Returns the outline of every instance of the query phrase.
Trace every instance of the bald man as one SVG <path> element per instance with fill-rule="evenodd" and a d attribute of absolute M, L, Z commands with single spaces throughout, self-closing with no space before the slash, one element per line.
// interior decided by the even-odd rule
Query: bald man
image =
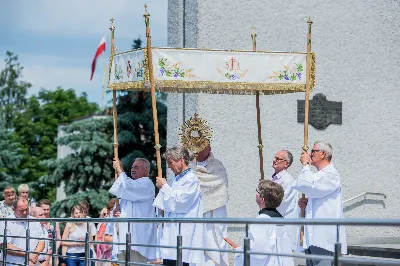
<path fill-rule="evenodd" d="M 50 261 L 50 257 L 51 253 L 49 253 L 49 240 L 44 240 L 44 248 L 42 252 L 43 253 L 47 253 L 47 255 L 41 254 L 39 255 L 38 260 L 41 266 L 45 266 L 49 265 Z M 35 218 L 42 219 L 46 217 L 45 215 L 45 211 L 40 207 L 31 207 L 31 215 Z M 48 238 L 49 233 L 46 227 L 47 222 L 43 221 L 44 222 L 40 222 L 40 226 L 35 229 L 38 230 L 37 234 L 42 235 L 39 237 Z"/>

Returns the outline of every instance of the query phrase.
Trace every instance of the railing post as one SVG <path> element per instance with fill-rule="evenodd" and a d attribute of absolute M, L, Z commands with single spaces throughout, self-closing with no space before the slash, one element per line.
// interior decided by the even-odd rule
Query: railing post
<path fill-rule="evenodd" d="M 339 225 L 337 225 L 337 242 L 335 244 L 334 261 L 334 266 L 339 266 L 339 257 L 341 254 L 341 243 L 339 241 Z"/>
<path fill-rule="evenodd" d="M 52 239 L 52 256 L 51 254 L 52 258 L 51 257 L 52 261 L 52 265 L 55 266 L 56 266 L 56 258 L 54 257 L 57 253 L 56 246 L 57 248 L 56 241 L 57 232 L 56 227 L 56 222 L 53 222 Z"/>
<path fill-rule="evenodd" d="M 125 266 L 128 266 L 128 264 L 130 261 L 130 249 L 131 247 L 129 246 L 131 238 L 131 236 L 129 232 L 127 233 L 126 234 L 126 251 L 125 262 Z"/>
<path fill-rule="evenodd" d="M 244 264 L 242 265 L 246 266 L 250 266 L 250 254 L 247 253 L 250 251 L 250 240 L 248 236 L 248 233 L 249 227 L 247 223 L 245 227 L 246 229 L 246 237 L 244 239 L 243 252 Z"/>
<path fill-rule="evenodd" d="M 5 221 L 5 225 L 3 235 L 3 244 L 2 251 L 3 255 L 2 260 L 2 265 L 6 265 L 6 260 L 7 252 L 6 254 L 7 244 L 7 221 Z"/>
<path fill-rule="evenodd" d="M 89 247 L 90 247 L 89 242 L 89 225 L 87 222 L 87 229 L 88 229 L 85 235 L 85 264 L 86 266 L 90 266 L 90 258 L 89 260 L 90 256 L 90 252 Z"/>
<path fill-rule="evenodd" d="M 29 263 L 29 248 L 30 244 L 29 246 L 30 239 L 29 241 L 30 235 L 29 223 L 28 221 L 28 226 L 26 230 L 26 243 L 25 260 L 25 265 L 28 265 Z"/>
<path fill-rule="evenodd" d="M 181 266 L 183 265 L 182 256 L 182 249 L 180 248 L 182 245 L 182 239 L 181 230 L 181 226 L 180 222 L 178 226 L 179 230 L 179 233 L 177 237 L 177 255 L 176 266 Z"/>

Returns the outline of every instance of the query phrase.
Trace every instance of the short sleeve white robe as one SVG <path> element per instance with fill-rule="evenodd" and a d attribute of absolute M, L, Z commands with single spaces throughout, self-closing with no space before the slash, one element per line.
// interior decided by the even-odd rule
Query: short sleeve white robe
<path fill-rule="evenodd" d="M 293 188 L 305 194 L 308 199 L 305 218 L 310 219 L 340 219 L 344 218 L 343 211 L 343 207 L 342 192 L 340 178 L 338 171 L 334 168 L 333 164 L 330 164 L 316 173 L 314 173 L 310 170 L 310 166 L 304 166 L 298 177 L 292 185 Z M 322 248 L 329 251 L 334 252 L 334 248 L 337 238 L 337 231 L 336 226 L 328 225 L 306 225 L 304 231 L 303 248 L 307 248 L 312 245 Z M 347 246 L 345 228 L 344 226 L 339 226 L 339 239 L 341 243 L 342 254 L 347 254 Z"/>
<path fill-rule="evenodd" d="M 108 192 L 120 198 L 121 218 L 154 218 L 155 214 L 154 208 L 152 204 L 155 194 L 155 186 L 149 177 L 143 177 L 135 180 L 130 178 L 123 172 L 114 183 Z M 156 231 L 155 224 L 151 223 L 130 223 L 131 243 L 134 244 L 143 244 L 156 245 Z M 154 247 L 150 247 L 132 246 L 131 249 L 138 252 L 149 260 L 156 259 L 156 251 Z M 126 234 L 128 231 L 128 223 L 119 223 L 119 238 L 120 242 L 126 242 Z M 119 246 L 119 250 L 125 250 L 125 246 Z"/>
<path fill-rule="evenodd" d="M 249 226 L 250 252 L 281 253 L 291 254 L 292 252 L 290 240 L 287 230 L 283 225 L 263 224 L 253 224 Z M 261 266 L 294 266 L 294 261 L 292 257 L 275 256 L 265 255 L 260 255 L 250 254 L 250 265 Z M 234 260 L 234 266 L 243 266 L 244 260 L 242 253 L 236 253 Z M 259 219 L 274 219 L 266 214 L 261 213 L 260 215 L 255 218 Z"/>
<path fill-rule="evenodd" d="M 164 184 L 153 203 L 154 206 L 164 211 L 164 218 L 203 218 L 203 204 L 202 195 L 199 182 L 197 177 L 190 169 L 183 177 L 173 181 L 171 185 Z M 203 224 L 196 223 L 196 224 L 183 223 L 181 226 L 182 244 L 184 246 L 204 248 L 204 237 Z M 179 233 L 179 223 L 165 223 L 160 241 L 160 245 L 165 245 L 176 246 L 177 240 L 177 236 Z M 182 252 L 182 260 L 187 263 L 201 265 L 204 259 L 204 251 L 192 250 L 183 249 Z M 161 248 L 161 257 L 164 259 L 176 260 L 176 249 Z"/>

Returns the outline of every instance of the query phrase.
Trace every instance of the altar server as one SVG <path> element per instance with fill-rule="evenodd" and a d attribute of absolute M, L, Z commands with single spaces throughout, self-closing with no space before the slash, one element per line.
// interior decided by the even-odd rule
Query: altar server
<path fill-rule="evenodd" d="M 294 219 L 298 218 L 298 191 L 292 188 L 291 185 L 293 183 L 294 179 L 288 172 L 287 170 L 293 162 L 293 157 L 290 151 L 286 150 L 281 150 L 275 154 L 272 164 L 273 169 L 274 168 L 275 172 L 272 176 L 272 181 L 276 183 L 281 185 L 284 191 L 284 196 L 282 201 L 280 205 L 277 209 L 280 214 L 285 218 Z M 290 239 L 291 239 L 292 250 L 296 250 L 298 239 L 299 239 L 298 234 L 299 225 L 286 225 Z"/>
<path fill-rule="evenodd" d="M 268 224 L 253 224 L 249 226 L 248 235 L 250 239 L 250 252 L 271 253 L 277 254 L 278 253 L 290 254 L 292 253 L 290 241 L 286 227 L 282 225 Z M 256 191 L 256 201 L 260 209 L 257 219 L 265 219 L 284 218 L 276 209 L 281 203 L 284 196 L 284 190 L 280 185 L 268 180 L 261 180 Z M 271 255 L 258 255 L 250 254 L 250 265 L 265 266 L 293 266 L 294 262 L 292 257 L 287 257 Z M 242 266 L 244 261 L 243 254 L 235 254 L 234 262 L 235 266 Z"/>
<path fill-rule="evenodd" d="M 300 199 L 298 204 L 302 207 L 306 207 L 305 214 L 306 219 L 336 219 L 343 218 L 343 207 L 341 182 L 339 174 L 331 162 L 332 156 L 332 147 L 328 142 L 322 141 L 314 144 L 310 155 L 305 152 L 301 155 L 301 160 L 303 167 L 298 177 L 292 185 L 293 188 L 305 194 L 307 199 Z M 337 243 L 337 231 L 336 226 L 326 225 L 306 225 L 304 228 L 303 248 L 305 248 L 307 254 L 322 255 L 333 255 L 336 241 Z M 345 226 L 339 226 L 339 240 L 341 243 L 341 253 L 347 254 L 347 246 L 345 230 Z M 331 261 L 307 260 L 307 266 L 320 266 L 331 265 Z M 318 169 L 318 173 L 313 173 L 310 168 L 310 163 Z"/>
<path fill-rule="evenodd" d="M 155 214 L 154 208 L 152 205 L 155 195 L 155 186 L 148 176 L 149 175 L 150 165 L 149 161 L 143 158 L 137 158 L 134 162 L 131 169 L 131 174 L 132 178 L 129 178 L 123 171 L 121 162 L 114 159 L 113 166 L 117 173 L 118 177 L 108 192 L 120 198 L 120 218 L 154 218 Z M 144 244 L 155 245 L 156 241 L 156 230 L 153 223 L 130 223 L 131 244 Z M 135 262 L 145 263 L 149 260 L 154 260 L 156 256 L 154 247 L 131 246 L 130 261 Z M 119 240 L 124 243 L 126 240 L 126 234 L 128 231 L 128 223 L 119 223 Z M 121 253 L 117 259 L 124 261 L 126 254 L 125 246 L 118 246 Z"/>
<path fill-rule="evenodd" d="M 167 149 L 165 156 L 168 162 L 168 166 L 176 175 L 171 185 L 168 184 L 165 178 L 157 177 L 156 186 L 161 189 L 153 204 L 156 207 L 164 211 L 164 218 L 203 218 L 203 200 L 199 182 L 197 177 L 188 165 L 190 160 L 188 150 L 180 146 Z M 182 245 L 191 247 L 204 248 L 204 237 L 203 224 L 198 224 L 182 223 L 180 233 L 178 223 L 165 223 L 160 241 L 161 245 L 176 246 L 178 234 L 182 235 Z M 196 265 L 201 265 L 204 259 L 204 252 L 196 250 L 189 250 L 183 249 L 182 254 L 183 266 Z M 161 256 L 163 259 L 163 265 L 169 266 L 176 265 L 177 253 L 175 249 L 161 248 Z"/>

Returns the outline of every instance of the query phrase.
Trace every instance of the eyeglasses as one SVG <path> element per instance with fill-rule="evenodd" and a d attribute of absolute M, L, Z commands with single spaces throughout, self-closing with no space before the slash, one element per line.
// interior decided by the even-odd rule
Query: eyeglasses
<path fill-rule="evenodd" d="M 258 190 L 257 188 L 256 191 L 261 197 L 261 194 Z"/>
<path fill-rule="evenodd" d="M 286 159 L 275 157 L 273 158 L 277 161 L 286 161 Z"/>
<path fill-rule="evenodd" d="M 107 213 L 103 213 L 103 216 L 110 215 Z"/>
<path fill-rule="evenodd" d="M 323 151 L 321 150 L 311 150 L 311 154 L 314 154 L 312 153 Z"/>

